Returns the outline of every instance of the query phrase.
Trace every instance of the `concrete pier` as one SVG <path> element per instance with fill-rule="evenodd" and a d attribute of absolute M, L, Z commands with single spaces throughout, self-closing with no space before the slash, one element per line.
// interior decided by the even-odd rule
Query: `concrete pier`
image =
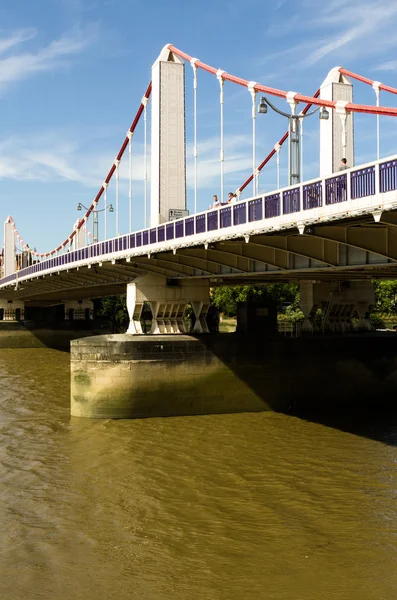
<path fill-rule="evenodd" d="M 74 340 L 71 344 L 71 416 L 106 418 L 124 418 L 183 415 L 252 411 L 260 411 L 270 407 L 246 382 L 239 378 L 231 366 L 224 363 L 213 348 L 206 346 L 203 339 L 182 335 L 133 336 L 124 334 Z M 225 336 L 218 336 L 222 344 L 226 341 Z"/>

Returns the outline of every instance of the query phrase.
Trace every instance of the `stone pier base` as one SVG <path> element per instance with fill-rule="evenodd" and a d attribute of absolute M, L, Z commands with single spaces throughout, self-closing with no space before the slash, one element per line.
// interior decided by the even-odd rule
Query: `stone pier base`
<path fill-rule="evenodd" d="M 238 376 L 231 365 L 226 365 L 213 349 L 205 345 L 202 339 L 184 335 L 132 336 L 128 334 L 116 334 L 71 341 L 71 416 L 98 418 L 127 418 L 253 411 L 259 411 L 270 408 L 255 390 Z M 263 365 L 251 366 L 250 380 L 263 378 Z M 223 347 L 227 339 L 223 336 Z"/>

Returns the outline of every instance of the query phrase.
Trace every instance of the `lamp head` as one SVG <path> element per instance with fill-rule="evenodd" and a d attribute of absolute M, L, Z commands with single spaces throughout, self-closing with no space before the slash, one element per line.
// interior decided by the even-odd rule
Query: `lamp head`
<path fill-rule="evenodd" d="M 114 212 L 114 209 L 112 204 L 110 204 L 109 207 L 109 212 L 112 213 Z"/>
<path fill-rule="evenodd" d="M 320 110 L 319 117 L 320 120 L 328 120 L 329 118 L 329 112 L 326 107 L 322 106 Z"/>
<path fill-rule="evenodd" d="M 267 105 L 265 97 L 261 97 L 260 102 L 260 103 L 258 106 L 258 113 L 261 114 L 266 114 L 268 111 Z"/>
<path fill-rule="evenodd" d="M 77 206 L 77 210 L 80 211 L 82 210 L 82 206 L 80 202 Z"/>

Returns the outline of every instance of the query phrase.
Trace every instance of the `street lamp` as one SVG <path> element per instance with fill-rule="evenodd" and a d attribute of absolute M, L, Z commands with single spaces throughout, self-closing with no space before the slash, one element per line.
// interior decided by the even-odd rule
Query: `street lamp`
<path fill-rule="evenodd" d="M 101 209 L 100 210 L 94 209 L 91 211 L 93 214 L 93 234 L 94 242 L 97 242 L 99 237 L 98 228 L 98 213 L 103 212 L 108 210 L 111 214 L 115 211 L 111 203 L 107 208 Z M 85 210 L 89 210 L 84 204 L 80 203 L 78 203 L 77 208 L 78 211 L 80 211 L 84 208 Z M 106 232 L 105 234 L 105 239 L 106 237 Z"/>
<path fill-rule="evenodd" d="M 294 185 L 300 182 L 301 173 L 300 172 L 300 159 L 301 152 L 300 143 L 301 121 L 304 118 L 310 116 L 319 111 L 319 117 L 321 120 L 325 120 L 329 119 L 329 112 L 324 106 L 318 107 L 309 113 L 296 115 L 283 112 L 271 103 L 266 97 L 262 96 L 258 107 L 258 114 L 266 114 L 268 111 L 268 106 L 277 113 L 287 118 L 289 122 L 289 185 Z"/>

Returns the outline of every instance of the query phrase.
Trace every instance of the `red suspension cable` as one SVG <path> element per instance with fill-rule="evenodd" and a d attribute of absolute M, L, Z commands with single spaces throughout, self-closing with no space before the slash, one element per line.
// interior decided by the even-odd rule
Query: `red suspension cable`
<path fill-rule="evenodd" d="M 346 111 L 369 114 L 378 114 L 388 116 L 397 116 L 397 108 L 364 105 L 347 102 L 344 107 Z M 337 106 L 337 101 L 328 100 L 307 96 L 296 92 L 294 97 L 295 101 L 313 105 L 322 106 L 333 109 Z M 254 87 L 255 91 L 279 97 L 287 98 L 287 92 L 257 83 Z M 222 79 L 227 80 L 247 88 L 249 83 L 247 80 L 222 72 Z M 192 58 L 191 56 L 170 44 L 168 47 L 169 51 L 180 57 L 190 62 Z M 218 70 L 206 64 L 197 59 L 195 64 L 199 68 L 216 75 Z"/>
<path fill-rule="evenodd" d="M 76 227 L 66 239 L 63 243 L 59 245 L 56 249 L 46 253 L 38 253 L 30 249 L 26 243 L 22 239 L 16 228 L 15 223 L 12 217 L 8 217 L 8 222 L 11 223 L 14 233 L 19 241 L 27 252 L 39 257 L 46 257 L 54 255 L 72 241 L 73 238 L 80 229 L 84 226 L 90 215 L 97 205 L 116 168 L 117 161 L 120 161 L 128 145 L 130 139 L 135 130 L 137 125 L 144 110 L 151 93 L 152 87 L 152 82 L 150 82 L 142 99 L 134 119 L 129 129 L 118 154 L 109 171 L 101 187 L 86 213 L 78 223 Z"/>
<path fill-rule="evenodd" d="M 367 84 L 372 86 L 374 85 L 375 81 L 357 74 L 342 67 L 339 70 L 339 72 L 347 76 Z M 397 89 L 393 87 L 380 83 L 379 84 L 379 89 L 395 94 L 397 94 Z"/>

